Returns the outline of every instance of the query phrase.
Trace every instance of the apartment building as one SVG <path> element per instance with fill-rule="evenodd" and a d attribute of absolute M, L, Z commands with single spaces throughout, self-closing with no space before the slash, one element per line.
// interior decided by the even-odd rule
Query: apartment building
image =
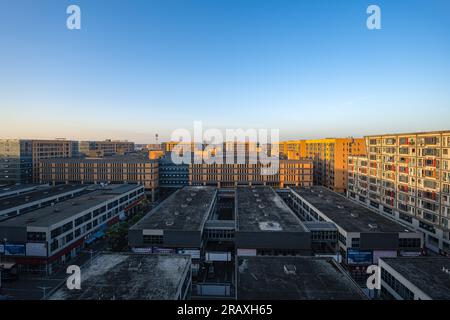
<path fill-rule="evenodd" d="M 281 157 L 293 160 L 297 160 L 306 157 L 306 140 L 290 140 L 288 141 L 284 141 L 279 143 L 279 150 Z"/>
<path fill-rule="evenodd" d="M 365 146 L 364 139 L 360 138 L 325 138 L 327 139 L 307 140 L 290 140 L 279 143 L 279 150 L 281 159 L 298 160 L 308 158 L 313 160 L 314 173 L 313 178 L 314 185 L 319 185 L 327 187 L 336 192 L 345 193 L 347 183 L 346 179 L 347 163 L 347 159 L 349 155 L 365 155 Z"/>
<path fill-rule="evenodd" d="M 98 156 L 103 156 L 122 155 L 133 152 L 135 148 L 134 142 L 123 141 L 117 140 L 112 140 L 108 139 L 103 141 L 80 141 L 79 146 L 79 151 L 80 155 L 91 156 L 97 155 Z"/>
<path fill-rule="evenodd" d="M 207 164 L 209 163 L 191 164 L 189 167 L 189 181 L 190 185 L 204 185 L 215 186 L 220 188 L 233 187 L 240 185 L 262 185 L 283 188 L 289 186 L 311 186 L 313 182 L 313 165 L 311 160 L 305 159 L 300 160 L 279 160 L 279 170 L 274 174 L 265 174 L 265 172 L 270 166 L 260 162 L 252 163 L 249 161 L 243 164 L 228 164 L 224 162 L 223 164 Z"/>
<path fill-rule="evenodd" d="M 450 256 L 450 131 L 378 135 L 365 137 L 367 152 L 367 157 L 348 157 L 348 196 L 377 211 L 393 218 L 425 234 L 425 244 L 430 249 Z"/>
<path fill-rule="evenodd" d="M 130 183 L 143 185 L 153 202 L 155 199 L 159 183 L 158 178 L 158 160 L 151 160 L 144 156 L 134 155 L 127 155 L 125 156 L 116 156 L 100 158 L 81 158 L 47 159 L 40 162 L 39 171 L 39 178 L 41 182 L 54 184 L 115 184 Z"/>
<path fill-rule="evenodd" d="M 6 139 L 0 139 L 0 184 L 32 183 L 32 140 Z"/>
<path fill-rule="evenodd" d="M 346 191 L 347 181 L 347 160 L 349 155 L 365 155 L 365 148 L 364 139 L 344 138 L 333 138 L 331 139 L 307 140 L 306 143 L 306 154 L 303 156 L 313 159 L 314 171 L 314 184 L 324 186 L 336 192 L 342 193 Z"/>
<path fill-rule="evenodd" d="M 33 174 L 33 182 L 39 182 L 39 164 L 41 160 L 52 158 L 62 158 L 79 157 L 79 145 L 78 141 L 74 141 L 62 139 L 56 139 L 54 140 L 32 140 L 32 152 Z"/>

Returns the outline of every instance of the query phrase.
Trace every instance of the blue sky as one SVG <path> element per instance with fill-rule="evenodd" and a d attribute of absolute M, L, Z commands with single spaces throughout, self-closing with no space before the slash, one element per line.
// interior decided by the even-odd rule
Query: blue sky
<path fill-rule="evenodd" d="M 283 139 L 315 138 L 335 136 L 359 136 L 376 133 L 450 129 L 450 0 L 403 0 L 359 0 L 331 1 L 213 0 L 49 1 L 0 0 L 0 137 L 5 138 L 53 138 L 92 139 L 119 138 L 145 142 L 153 142 L 155 132 L 166 140 L 176 128 L 192 128 L 194 119 L 202 121 L 205 127 L 223 128 L 279 128 Z M 79 4 L 82 14 L 82 30 L 66 29 L 66 7 L 71 4 Z M 382 14 L 382 30 L 366 29 L 366 9 L 369 4 L 379 4 Z"/>

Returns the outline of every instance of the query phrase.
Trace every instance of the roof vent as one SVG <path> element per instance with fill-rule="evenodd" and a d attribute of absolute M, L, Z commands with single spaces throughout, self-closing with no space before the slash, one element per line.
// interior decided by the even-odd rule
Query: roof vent
<path fill-rule="evenodd" d="M 180 215 L 179 214 L 179 211 L 175 211 L 174 214 L 176 216 Z"/>
<path fill-rule="evenodd" d="M 195 197 L 196 195 L 196 193 L 191 193 L 191 195 L 190 193 L 191 197 Z"/>
<path fill-rule="evenodd" d="M 181 206 L 182 208 L 186 208 L 187 206 L 187 204 L 182 204 Z"/>
<path fill-rule="evenodd" d="M 188 197 L 189 198 L 186 198 L 187 203 L 188 202 L 192 201 L 192 198 Z"/>
<path fill-rule="evenodd" d="M 289 264 L 288 265 L 284 265 L 284 270 L 285 274 L 291 275 L 295 275 L 296 273 L 296 269 L 295 265 Z"/>
<path fill-rule="evenodd" d="M 344 209 L 344 206 L 340 205 L 338 205 L 336 206 L 340 209 Z"/>
<path fill-rule="evenodd" d="M 261 209 L 265 208 L 265 206 L 261 204 L 257 206 Z"/>
<path fill-rule="evenodd" d="M 359 214 L 355 213 L 351 213 L 350 216 L 354 218 L 358 218 L 359 216 Z"/>
<path fill-rule="evenodd" d="M 443 272 L 447 274 L 450 274 L 450 269 L 449 269 L 444 266 L 443 265 L 442 270 Z"/>
<path fill-rule="evenodd" d="M 374 230 L 378 228 L 377 224 L 369 223 L 368 225 L 371 230 Z"/>
<path fill-rule="evenodd" d="M 171 220 L 169 220 L 165 222 L 165 225 L 167 226 L 171 226 L 175 223 Z"/>
<path fill-rule="evenodd" d="M 321 194 L 319 194 L 318 197 L 321 198 L 324 196 Z"/>

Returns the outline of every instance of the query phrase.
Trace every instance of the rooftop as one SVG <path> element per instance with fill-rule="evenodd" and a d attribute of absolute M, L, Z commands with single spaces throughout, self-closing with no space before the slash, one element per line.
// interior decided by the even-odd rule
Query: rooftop
<path fill-rule="evenodd" d="M 256 300 L 260 299 L 291 300 L 356 300 L 365 299 L 364 294 L 354 281 L 343 271 L 333 259 L 329 258 L 305 257 L 279 257 L 262 256 L 258 257 L 240 257 L 238 260 L 238 270 L 237 299 L 249 299 Z"/>
<path fill-rule="evenodd" d="M 144 216 L 139 222 L 134 225 L 131 229 L 156 229 L 173 230 L 196 231 L 201 231 L 214 202 L 217 190 L 213 187 L 193 186 L 189 186 L 178 190 Z"/>
<path fill-rule="evenodd" d="M 102 253 L 93 260 L 93 262 L 81 274 L 81 290 L 69 290 L 65 285 L 49 297 L 50 300 L 128 300 L 132 299 L 147 300 L 173 300 L 177 299 L 177 293 L 185 278 L 185 275 L 190 265 L 190 256 L 178 255 L 165 255 L 159 254 L 143 255 L 127 253 Z"/>
<path fill-rule="evenodd" d="M 7 196 L 20 194 L 26 192 L 30 191 L 39 187 L 44 187 L 47 185 L 33 184 L 12 184 L 10 185 L 0 185 L 0 198 Z"/>
<path fill-rule="evenodd" d="M 31 203 L 37 201 L 41 201 L 47 198 L 54 197 L 58 195 L 77 190 L 81 190 L 86 188 L 86 186 L 78 185 L 59 185 L 57 186 L 34 190 L 23 194 L 2 198 L 0 200 L 0 211 L 14 208 L 23 205 L 27 203 Z"/>
<path fill-rule="evenodd" d="M 442 268 L 450 269 L 450 258 L 440 257 L 401 257 L 397 258 L 379 258 L 387 264 L 418 288 L 433 299 L 439 299 L 450 300 L 450 274 L 445 273 Z"/>
<path fill-rule="evenodd" d="M 266 231 L 270 232 L 279 231 L 301 231 L 306 232 L 307 230 L 302 223 L 280 197 L 276 193 L 271 187 L 261 187 L 238 187 L 236 191 L 237 223 L 237 230 L 242 231 Z"/>
<path fill-rule="evenodd" d="M 21 215 L 15 216 L 0 222 L 0 226 L 5 227 L 22 227 L 26 226 L 41 227 L 49 227 L 57 223 L 84 211 L 108 201 L 116 197 L 122 193 L 136 189 L 141 186 L 129 184 L 131 185 L 116 185 L 110 188 L 110 186 L 92 191 L 86 194 L 79 196 L 60 202 L 56 203 L 52 206 L 44 207 Z"/>
<path fill-rule="evenodd" d="M 325 215 L 337 225 L 348 232 L 362 232 L 366 233 L 371 232 L 413 232 L 412 230 L 375 212 L 365 207 L 354 202 L 347 198 L 324 187 L 317 186 L 309 188 L 292 188 L 292 190 Z"/>

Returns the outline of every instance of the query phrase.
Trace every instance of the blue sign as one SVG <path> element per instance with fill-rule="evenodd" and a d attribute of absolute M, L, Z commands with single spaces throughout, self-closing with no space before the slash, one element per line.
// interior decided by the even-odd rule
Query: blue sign
<path fill-rule="evenodd" d="M 26 252 L 24 244 L 6 244 L 4 247 L 4 254 L 7 255 L 18 255 L 25 256 L 25 252 Z"/>
<path fill-rule="evenodd" d="M 348 249 L 347 252 L 347 263 L 350 265 L 369 265 L 373 263 L 373 252 L 370 250 L 368 250 Z"/>

